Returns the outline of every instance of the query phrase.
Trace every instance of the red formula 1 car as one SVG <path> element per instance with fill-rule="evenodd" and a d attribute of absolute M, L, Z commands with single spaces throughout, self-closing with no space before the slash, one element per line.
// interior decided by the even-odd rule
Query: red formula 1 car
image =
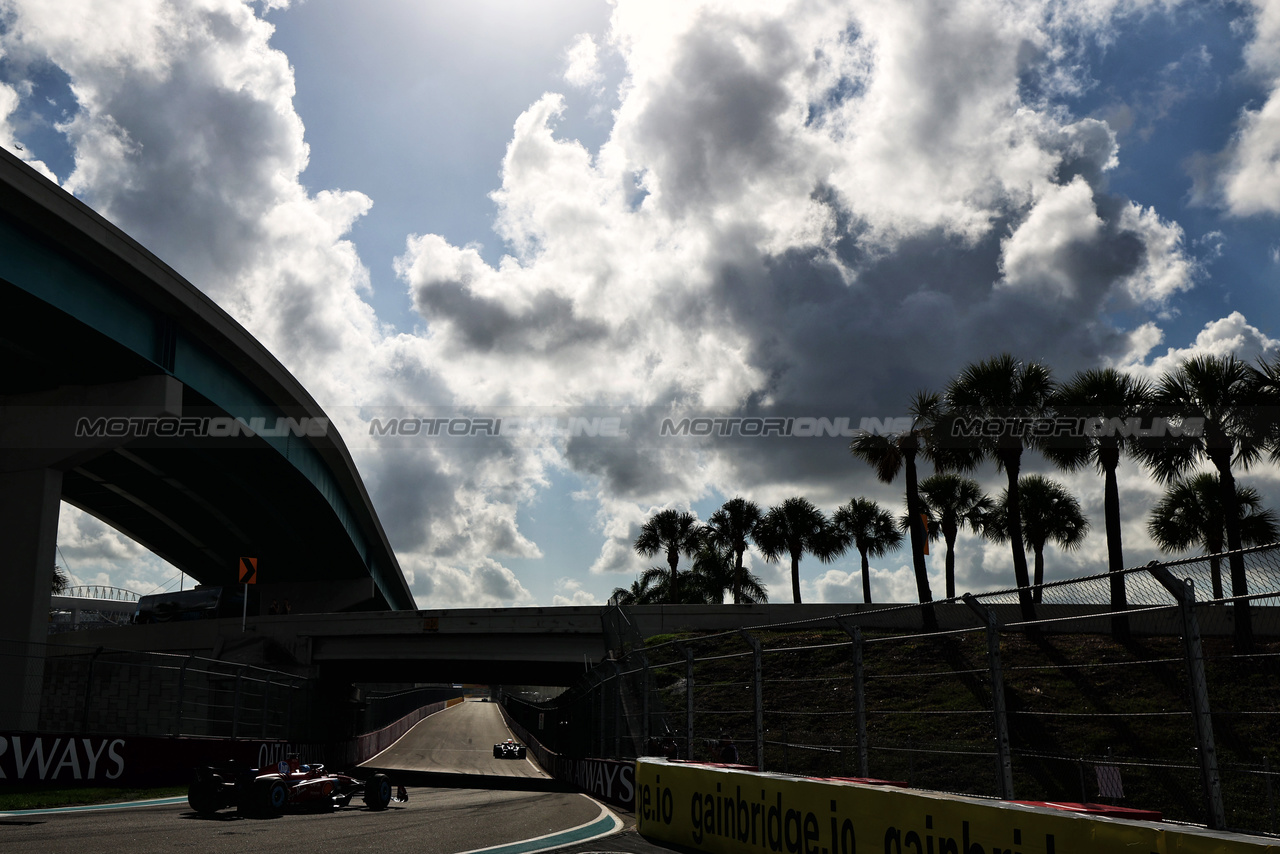
<path fill-rule="evenodd" d="M 342 774 L 327 772 L 322 764 L 304 765 L 295 753 L 279 763 L 276 769 L 243 769 L 231 763 L 221 766 L 205 766 L 196 769 L 188 792 L 188 802 L 195 811 L 204 816 L 234 805 L 241 813 L 260 816 L 273 816 L 288 810 L 310 809 L 328 811 L 347 806 L 354 796 L 360 793 L 367 808 L 374 811 L 384 810 L 393 799 L 392 785 L 384 774 L 375 774 L 367 782 Z M 406 801 L 408 796 L 402 785 L 393 800 Z"/>

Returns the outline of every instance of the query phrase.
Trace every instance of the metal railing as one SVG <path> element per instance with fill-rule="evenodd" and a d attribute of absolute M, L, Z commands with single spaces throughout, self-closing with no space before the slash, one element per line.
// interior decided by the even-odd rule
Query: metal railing
<path fill-rule="evenodd" d="M 1168 819 L 1266 833 L 1277 832 L 1276 754 L 1280 745 L 1280 546 L 1241 551 L 1249 593 L 1206 601 L 1216 569 L 1227 570 L 1228 558 L 1201 558 L 932 603 L 864 610 L 836 617 L 707 634 L 685 633 L 676 639 L 646 646 L 614 641 L 614 655 L 563 696 L 542 705 L 509 698 L 508 709 L 527 726 L 540 713 L 547 746 L 572 756 L 625 757 L 651 753 L 718 762 L 728 740 L 742 763 L 785 773 L 901 780 L 920 788 L 1007 799 L 1106 802 L 1158 810 Z M 1243 640 L 1236 628 L 1239 602 L 1250 608 L 1253 636 Z M 1110 606 L 1117 575 L 1126 595 L 1123 611 Z"/>

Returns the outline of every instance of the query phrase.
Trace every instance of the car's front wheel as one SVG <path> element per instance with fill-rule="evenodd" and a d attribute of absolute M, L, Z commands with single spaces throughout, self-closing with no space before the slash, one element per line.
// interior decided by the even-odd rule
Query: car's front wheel
<path fill-rule="evenodd" d="M 289 795 L 288 788 L 282 780 L 276 779 L 262 779 L 255 781 L 253 793 L 256 808 L 260 815 L 273 816 L 281 814 L 287 804 Z"/>
<path fill-rule="evenodd" d="M 364 802 L 369 809 L 375 811 L 385 810 L 390 802 L 392 794 L 392 787 L 386 775 L 380 773 L 374 775 L 365 785 L 363 798 Z"/>

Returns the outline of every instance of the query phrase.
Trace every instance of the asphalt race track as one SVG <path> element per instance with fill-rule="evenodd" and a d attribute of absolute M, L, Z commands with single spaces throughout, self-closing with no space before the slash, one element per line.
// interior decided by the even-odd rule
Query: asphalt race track
<path fill-rule="evenodd" d="M 248 852 L 327 852 L 376 851 L 391 854 L 449 854 L 530 838 L 589 822 L 600 814 L 600 805 L 578 794 L 509 792 L 494 790 L 451 790 L 411 789 L 408 804 L 393 804 L 380 814 L 368 811 L 358 802 L 330 814 L 289 814 L 273 819 L 242 818 L 232 809 L 210 820 L 199 817 L 186 805 L 49 815 L 0 817 L 0 849 L 9 854 L 148 854 L 177 851 L 241 854 Z"/>
<path fill-rule="evenodd" d="M 426 718 L 391 747 L 366 762 L 363 767 L 384 770 L 394 777 L 394 771 L 528 778 L 547 780 L 548 776 L 529 759 L 494 759 L 492 749 L 494 744 L 513 737 L 503 721 L 497 704 L 484 702 L 464 702 Z"/>
<path fill-rule="evenodd" d="M 382 854 L 452 854 L 529 839 L 595 822 L 604 814 L 599 804 L 583 795 L 564 790 L 529 761 L 493 759 L 492 744 L 510 736 L 493 704 L 468 702 L 429 717 L 392 747 L 366 765 L 391 769 L 392 781 L 404 780 L 409 787 L 409 801 L 380 812 L 368 811 L 358 799 L 346 808 L 331 813 L 289 814 L 269 819 L 247 818 L 230 809 L 211 819 L 198 816 L 185 804 L 99 811 L 30 815 L 0 814 L 0 850 L 8 854 L 106 854 L 184 851 L 241 854 L 248 852 L 319 851 L 341 854 L 353 851 L 376 851 Z M 424 785 L 429 780 L 448 781 L 448 787 Z M 592 850 L 611 850 L 601 839 Z"/>

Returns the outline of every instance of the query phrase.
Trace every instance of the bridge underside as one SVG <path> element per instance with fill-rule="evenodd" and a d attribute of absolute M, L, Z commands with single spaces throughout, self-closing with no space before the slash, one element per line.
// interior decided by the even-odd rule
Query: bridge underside
<path fill-rule="evenodd" d="M 142 544 L 203 584 L 235 584 L 239 557 L 257 557 L 263 577 L 277 582 L 324 581 L 368 577 L 364 558 L 325 497 L 308 480 L 295 461 L 259 436 L 75 436 L 87 428 L 106 432 L 99 419 L 130 419 L 132 434 L 149 430 L 140 419 L 229 419 L 232 414 L 87 325 L 0 280 L 0 347 L 16 370 L 5 370 L 0 387 L 7 422 L 0 431 L 0 472 L 52 469 L 61 480 L 59 496 Z M 94 352 L 94 359 L 73 361 L 67 353 Z"/>
<path fill-rule="evenodd" d="M 241 558 L 254 558 L 261 582 L 352 591 L 354 582 L 369 582 L 363 600 L 350 607 L 405 610 L 416 605 L 348 451 L 317 403 L 275 358 L 225 311 L 130 237 L 6 151 L 0 150 L 0 365 L 0 545 L 0 573 L 7 594 L 0 601 L 0 638 L 32 645 L 44 642 L 61 500 L 77 506 L 160 556 L 202 584 L 236 584 Z M 0 661 L 0 691 L 26 697 L 39 682 L 39 665 Z M 0 728 L 27 729 L 36 711 L 25 700 L 17 711 L 0 708 Z M 292 602 L 299 610 L 308 598 L 331 607 L 340 598 L 321 592 Z"/>
<path fill-rule="evenodd" d="M 51 637 L 50 654 L 80 654 L 93 647 L 193 655 L 308 673 L 334 682 L 365 683 L 461 682 L 491 684 L 571 685 L 607 654 L 600 607 L 472 609 L 274 616 L 250 619 L 244 631 L 238 619 L 203 620 L 86 631 Z"/>

